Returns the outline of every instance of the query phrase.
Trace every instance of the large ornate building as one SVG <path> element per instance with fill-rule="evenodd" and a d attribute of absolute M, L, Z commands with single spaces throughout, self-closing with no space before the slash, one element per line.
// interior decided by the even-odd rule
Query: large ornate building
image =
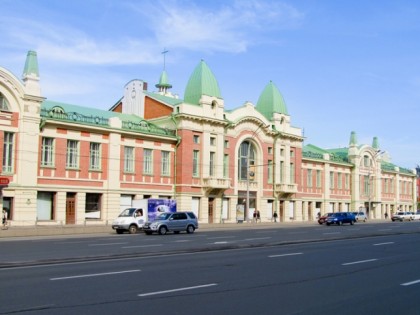
<path fill-rule="evenodd" d="M 121 209 L 130 206 L 136 199 L 159 198 L 176 199 L 179 210 L 193 210 L 202 223 L 240 222 L 250 220 L 254 210 L 259 210 L 263 221 L 271 220 L 275 211 L 281 221 L 313 221 L 318 213 L 366 209 L 371 218 L 379 218 L 398 209 L 414 210 L 416 206 L 416 172 L 391 164 L 389 154 L 379 147 L 378 139 L 374 138 L 371 145 L 359 144 L 355 132 L 350 133 L 348 148 L 324 149 L 311 144 L 305 145 L 301 129 L 293 126 L 284 99 L 273 82 L 269 82 L 262 92 L 256 105 L 248 102 L 234 110 L 227 110 L 215 76 L 204 61 L 200 61 L 190 76 L 183 99 L 174 96 L 165 70 L 161 75 L 155 92 L 149 91 L 147 81 L 131 80 L 124 88 L 122 98 L 108 110 L 100 110 L 48 100 L 41 93 L 37 56 L 32 50 L 28 55 L 21 80 L 0 66 L 0 119 L 1 177 L 11 182 L 2 189 L 3 197 L 2 202 L 13 225 L 55 224 L 107 224 L 118 215 Z"/>

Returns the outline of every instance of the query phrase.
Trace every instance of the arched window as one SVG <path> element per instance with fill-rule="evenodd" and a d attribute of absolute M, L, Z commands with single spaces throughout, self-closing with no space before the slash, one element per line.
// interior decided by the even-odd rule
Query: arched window
<path fill-rule="evenodd" d="M 0 110 L 9 111 L 10 111 L 10 107 L 8 102 L 4 95 L 1 92 L 0 94 Z"/>
<path fill-rule="evenodd" d="M 250 142 L 248 141 L 244 141 L 240 146 L 238 154 L 238 179 L 241 180 L 247 180 L 249 175 L 249 179 L 252 180 L 254 179 L 254 174 L 249 174 L 255 172 L 254 168 L 255 166 L 255 149 L 254 145 Z"/>

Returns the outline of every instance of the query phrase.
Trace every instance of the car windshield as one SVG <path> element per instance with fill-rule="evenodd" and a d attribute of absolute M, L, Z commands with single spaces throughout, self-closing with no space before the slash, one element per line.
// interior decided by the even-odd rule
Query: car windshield
<path fill-rule="evenodd" d="M 136 208 L 128 208 L 124 210 L 123 210 L 119 216 L 120 217 L 131 217 Z"/>
<path fill-rule="evenodd" d="M 162 213 L 156 217 L 155 220 L 167 220 L 171 214 L 172 213 Z"/>

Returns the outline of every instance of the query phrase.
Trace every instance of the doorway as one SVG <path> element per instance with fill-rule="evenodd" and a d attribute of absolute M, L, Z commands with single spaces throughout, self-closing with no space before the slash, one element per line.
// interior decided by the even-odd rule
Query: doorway
<path fill-rule="evenodd" d="M 208 223 L 213 223 L 214 203 L 214 198 L 209 198 L 208 201 Z"/>
<path fill-rule="evenodd" d="M 66 200 L 66 224 L 75 224 L 76 222 L 76 215 L 75 206 L 76 194 L 74 193 L 67 193 Z"/>

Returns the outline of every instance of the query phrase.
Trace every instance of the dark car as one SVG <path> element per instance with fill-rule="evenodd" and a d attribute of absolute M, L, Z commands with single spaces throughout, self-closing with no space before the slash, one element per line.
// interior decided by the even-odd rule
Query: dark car
<path fill-rule="evenodd" d="M 337 224 L 337 225 L 341 225 L 345 223 L 348 223 L 352 225 L 356 222 L 356 219 L 353 213 L 349 212 L 338 212 L 334 213 L 326 219 L 326 225 Z"/>
<path fill-rule="evenodd" d="M 326 213 L 322 215 L 318 218 L 318 223 L 322 225 L 322 224 L 326 222 L 327 217 L 331 216 L 333 213 L 331 212 L 327 212 L 329 213 Z"/>
<path fill-rule="evenodd" d="M 168 212 L 164 212 L 157 216 L 154 221 L 150 222 L 146 222 L 143 226 L 143 231 L 148 235 L 153 234 L 151 233 L 156 232 L 163 235 L 169 232 L 179 233 L 181 231 L 185 231 L 190 234 L 194 232 L 198 227 L 198 220 L 193 212 L 176 212 L 172 213 Z"/>

